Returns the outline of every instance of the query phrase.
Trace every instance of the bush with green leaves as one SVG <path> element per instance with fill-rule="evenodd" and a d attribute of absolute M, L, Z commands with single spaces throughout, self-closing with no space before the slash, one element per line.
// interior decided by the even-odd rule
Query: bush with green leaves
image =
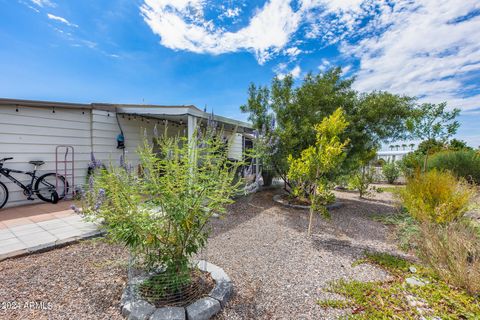
<path fill-rule="evenodd" d="M 400 170 L 396 163 L 394 162 L 388 162 L 390 163 L 385 163 L 382 167 L 382 173 L 385 178 L 386 178 L 388 183 L 392 184 L 399 178 L 400 174 Z"/>
<path fill-rule="evenodd" d="M 300 157 L 296 158 L 291 155 L 288 158 L 289 165 L 288 178 L 291 182 L 292 186 L 292 194 L 297 197 L 309 200 L 313 205 L 317 204 L 317 207 L 324 205 L 327 199 L 332 199 L 329 195 L 328 180 L 328 174 L 340 166 L 346 155 L 344 150 L 348 143 L 348 140 L 342 141 L 340 137 L 348 125 L 343 110 L 339 107 L 331 116 L 327 117 L 320 123 L 315 126 L 316 134 L 316 140 L 315 145 L 308 147 L 301 152 Z"/>
<path fill-rule="evenodd" d="M 445 224 L 457 220 L 463 216 L 468 209 L 471 201 L 475 194 L 475 189 L 467 182 L 463 179 L 457 179 L 451 172 L 434 169 L 425 173 L 417 173 L 414 177 L 409 179 L 405 188 L 400 191 L 399 195 L 403 205 L 416 220 L 423 222 L 431 222 L 441 224 Z"/>
<path fill-rule="evenodd" d="M 437 153 L 430 157 L 428 164 L 428 169 L 448 170 L 455 174 L 457 177 L 461 177 L 472 183 L 480 184 L 480 153 L 477 151 L 463 149 L 465 150 L 453 151 L 445 151 Z"/>
<path fill-rule="evenodd" d="M 422 168 L 425 156 L 422 154 L 415 152 L 411 152 L 407 154 L 402 158 L 402 159 L 397 162 L 397 164 L 401 172 L 405 178 L 409 178 L 414 176 L 414 175 L 422 170 Z"/>
<path fill-rule="evenodd" d="M 161 269 L 178 280 L 176 284 L 180 287 L 189 281 L 190 259 L 206 245 L 209 232 L 207 224 L 214 213 L 220 214 L 225 212 L 226 206 L 232 202 L 231 198 L 238 189 L 239 184 L 234 182 L 239 163 L 228 160 L 224 142 L 214 134 L 194 135 L 190 141 L 183 137 L 169 137 L 165 135 L 157 139 L 155 146 L 147 142 L 139 149 L 141 172 L 136 173 L 123 167 L 110 166 L 107 170 L 103 170 L 92 177 L 91 186 L 84 196 L 83 205 L 83 214 L 92 219 L 103 219 L 103 226 L 111 238 L 129 248 L 140 266 L 148 271 Z"/>
<path fill-rule="evenodd" d="M 349 176 L 348 183 L 348 187 L 353 190 L 357 190 L 359 192 L 360 198 L 364 198 L 365 196 L 369 194 L 369 189 L 370 185 L 374 182 L 375 171 L 373 167 L 366 166 L 362 166 L 361 168 L 355 171 Z"/>

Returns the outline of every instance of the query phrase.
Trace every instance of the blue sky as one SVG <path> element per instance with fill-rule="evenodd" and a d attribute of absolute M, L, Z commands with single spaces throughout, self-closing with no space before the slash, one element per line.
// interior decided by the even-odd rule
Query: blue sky
<path fill-rule="evenodd" d="M 475 146 L 480 146 L 480 4 L 477 0 L 400 0 L 396 1 L 378 0 L 243 0 L 217 1 L 195 0 L 112 0 L 90 1 L 28 0 L 0 0 L 0 97 L 77 102 L 103 102 L 165 104 L 192 104 L 229 117 L 245 119 L 238 107 L 245 102 L 247 85 L 252 81 L 258 84 L 268 84 L 273 77 L 292 73 L 299 82 L 307 71 L 321 72 L 333 66 L 343 66 L 347 76 L 357 76 L 355 88 L 361 91 L 384 90 L 418 97 L 420 101 L 438 102 L 447 101 L 450 106 L 463 109 L 460 118 L 462 125 L 457 136 Z"/>

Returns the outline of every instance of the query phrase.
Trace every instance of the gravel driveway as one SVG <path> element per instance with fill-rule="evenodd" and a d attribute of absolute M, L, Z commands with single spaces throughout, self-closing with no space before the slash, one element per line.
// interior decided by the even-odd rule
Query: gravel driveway
<path fill-rule="evenodd" d="M 307 237 L 308 212 L 304 210 L 289 209 L 274 203 L 271 199 L 275 191 L 265 191 L 240 199 L 231 206 L 227 217 L 212 221 L 212 233 L 207 251 L 203 253 L 212 262 L 224 268 L 235 283 L 236 293 L 232 301 L 215 319 L 334 319 L 343 313 L 335 310 L 320 308 L 316 303 L 317 299 L 332 298 L 324 289 L 330 280 L 345 278 L 366 281 L 384 279 L 389 276 L 379 268 L 364 264 L 352 267 L 352 263 L 366 250 L 395 251 L 395 246 L 387 240 L 388 228 L 382 224 L 371 220 L 373 214 L 388 214 L 394 212 L 388 194 L 380 194 L 375 201 L 359 200 L 355 193 L 337 193 L 338 199 L 345 204 L 342 208 L 334 210 L 330 222 L 317 216 L 311 239 Z M 125 280 L 127 253 L 120 247 L 98 240 L 84 242 L 52 251 L 0 262 L 0 319 L 121 319 L 117 307 Z M 19 309 L 12 310 L 13 304 L 20 305 Z M 24 305 L 37 300 L 37 305 Z"/>

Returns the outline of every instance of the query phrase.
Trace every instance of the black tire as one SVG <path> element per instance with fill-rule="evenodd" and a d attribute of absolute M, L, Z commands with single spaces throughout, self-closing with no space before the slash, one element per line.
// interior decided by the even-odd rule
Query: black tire
<path fill-rule="evenodd" d="M 9 197 L 9 193 L 7 187 L 1 181 L 0 183 L 0 208 L 4 207 L 7 202 Z"/>
<path fill-rule="evenodd" d="M 68 192 L 69 187 L 68 183 L 64 177 L 60 175 L 56 175 L 55 173 L 48 173 L 38 178 L 35 184 L 34 188 L 37 195 L 40 199 L 46 202 L 55 203 L 59 200 L 63 199 Z M 58 179 L 58 191 L 55 190 L 56 184 L 56 179 Z M 53 194 L 55 191 L 55 195 Z"/>

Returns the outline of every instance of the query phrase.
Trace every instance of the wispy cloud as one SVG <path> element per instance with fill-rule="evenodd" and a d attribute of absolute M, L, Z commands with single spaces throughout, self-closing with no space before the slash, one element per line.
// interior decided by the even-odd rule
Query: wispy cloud
<path fill-rule="evenodd" d="M 79 26 L 70 22 L 66 19 L 62 17 L 54 15 L 50 13 L 47 14 L 47 15 L 49 19 L 57 21 L 62 23 L 68 26 L 73 27 L 77 27 Z"/>
<path fill-rule="evenodd" d="M 319 72 L 324 72 L 329 68 L 331 67 L 331 63 L 326 59 L 324 57 L 321 61 L 320 66 L 319 64 L 318 69 L 321 71 Z"/>
<path fill-rule="evenodd" d="M 474 0 L 454 1 L 422 0 L 413 2 L 400 1 L 390 10 L 378 15 L 372 23 L 383 32 L 356 42 L 344 43 L 340 50 L 346 56 L 353 56 L 361 62 L 358 74 L 357 89 L 366 91 L 381 89 L 419 97 L 420 99 L 433 102 L 448 101 L 451 106 L 468 110 L 480 106 L 480 94 L 472 94 L 472 89 L 479 91 L 478 85 L 467 86 L 473 74 L 480 70 L 480 16 L 471 14 L 480 8 L 479 2 Z"/>
<path fill-rule="evenodd" d="M 220 18 L 224 17 L 229 18 L 235 18 L 239 16 L 241 14 L 242 10 L 240 7 L 237 7 L 233 8 L 225 8 L 223 13 L 220 16 Z"/>
<path fill-rule="evenodd" d="M 55 7 L 56 5 L 55 3 L 49 0 L 30 0 L 31 2 L 32 3 L 40 7 Z"/>

